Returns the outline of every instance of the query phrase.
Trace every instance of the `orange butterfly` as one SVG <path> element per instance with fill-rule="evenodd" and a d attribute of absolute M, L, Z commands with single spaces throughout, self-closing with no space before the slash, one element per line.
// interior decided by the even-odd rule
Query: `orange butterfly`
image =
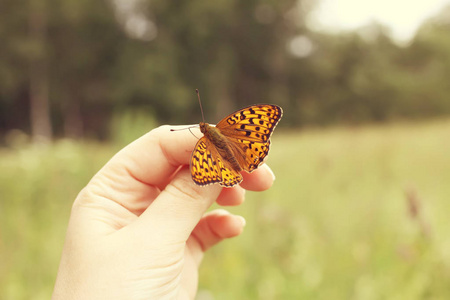
<path fill-rule="evenodd" d="M 243 178 L 239 171 L 244 170 L 248 172 L 252 172 L 262 164 L 269 151 L 270 139 L 272 133 L 281 118 L 283 113 L 280 106 L 269 104 L 257 104 L 239 110 L 222 119 L 215 127 L 204 122 L 200 122 L 200 129 L 204 136 L 200 138 L 195 147 L 191 156 L 190 169 L 193 181 L 198 185 L 206 185 L 214 183 L 218 183 L 222 186 L 231 187 L 242 182 Z"/>

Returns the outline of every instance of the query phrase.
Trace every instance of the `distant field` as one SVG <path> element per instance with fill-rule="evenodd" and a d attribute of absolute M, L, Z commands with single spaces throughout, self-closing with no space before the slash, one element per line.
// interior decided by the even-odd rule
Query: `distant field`
<path fill-rule="evenodd" d="M 242 206 L 230 209 L 248 219 L 243 236 L 225 242 L 208 253 L 201 270 L 198 300 L 223 299 L 450 299 L 450 120 L 417 124 L 398 124 L 389 126 L 292 131 L 276 130 L 268 162 L 277 176 L 273 189 L 262 193 L 247 192 L 247 200 Z M 0 258 L 0 299 L 50 299 L 72 202 L 78 192 L 118 148 L 104 144 L 61 141 L 49 148 L 44 149 L 15 145 L 16 149 L 0 149 Z"/>

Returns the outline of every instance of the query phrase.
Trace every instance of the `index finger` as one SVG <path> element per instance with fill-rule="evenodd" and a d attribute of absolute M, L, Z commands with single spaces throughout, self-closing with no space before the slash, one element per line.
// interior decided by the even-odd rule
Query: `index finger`
<path fill-rule="evenodd" d="M 150 185 L 161 187 L 165 186 L 172 175 L 180 166 L 189 164 L 191 154 L 197 140 L 189 131 L 169 131 L 172 129 L 179 129 L 189 127 L 187 126 L 175 126 L 163 125 L 151 131 L 133 142 L 120 151 L 108 164 L 118 164 L 125 168 L 131 177 L 140 182 Z"/>

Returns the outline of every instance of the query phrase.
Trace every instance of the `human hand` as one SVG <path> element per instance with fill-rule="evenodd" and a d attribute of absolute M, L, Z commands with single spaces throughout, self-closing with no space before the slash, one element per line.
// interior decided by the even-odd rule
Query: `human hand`
<path fill-rule="evenodd" d="M 188 165 L 196 139 L 187 131 L 170 132 L 170 126 L 161 126 L 135 141 L 116 154 L 92 179 L 76 198 L 72 210 L 59 269 L 52 299 L 194 299 L 197 289 L 198 267 L 206 250 L 224 239 L 239 235 L 245 224 L 244 219 L 222 210 L 217 210 L 204 214 L 214 201 L 221 205 L 237 205 L 243 203 L 245 190 L 261 191 L 269 188 L 274 180 L 273 174 L 267 166 L 263 165 L 250 174 L 243 172 L 244 180 L 240 186 L 225 189 L 216 184 L 203 187 L 195 185 L 191 178 Z"/>

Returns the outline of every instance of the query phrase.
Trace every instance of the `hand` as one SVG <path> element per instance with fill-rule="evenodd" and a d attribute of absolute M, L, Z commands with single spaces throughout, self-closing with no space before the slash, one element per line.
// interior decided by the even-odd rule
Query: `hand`
<path fill-rule="evenodd" d="M 187 131 L 170 132 L 170 126 L 162 126 L 150 132 L 121 150 L 96 174 L 75 200 L 72 210 L 54 292 L 53 299 L 194 299 L 197 289 L 198 267 L 206 250 L 224 239 L 239 235 L 246 223 L 242 217 L 232 215 L 222 209 L 204 214 L 214 201 L 221 205 L 237 205 L 243 202 L 245 189 L 259 191 L 269 188 L 274 180 L 273 174 L 267 166 L 263 165 L 250 174 L 243 172 L 244 180 L 241 185 L 231 188 L 221 188 L 218 184 L 202 187 L 195 185 L 190 176 L 188 165 L 196 139 Z"/>

